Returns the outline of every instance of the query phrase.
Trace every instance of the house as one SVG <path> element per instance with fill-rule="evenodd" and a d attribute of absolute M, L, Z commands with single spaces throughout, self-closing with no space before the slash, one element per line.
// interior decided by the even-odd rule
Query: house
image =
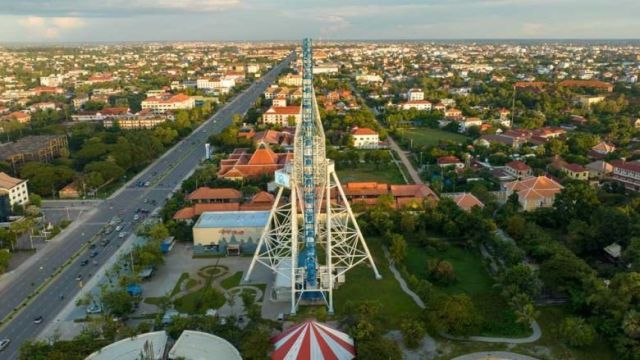
<path fill-rule="evenodd" d="M 437 165 L 442 169 L 447 168 L 454 167 L 452 168 L 460 169 L 464 168 L 464 164 L 460 159 L 455 156 L 449 155 L 451 156 L 444 156 L 437 159 Z"/>
<path fill-rule="evenodd" d="M 559 87 L 578 88 L 588 88 L 602 90 L 609 92 L 613 92 L 613 85 L 609 83 L 601 81 L 595 80 L 563 80 L 558 85 Z"/>
<path fill-rule="evenodd" d="M 379 134 L 375 131 L 369 128 L 362 128 L 354 127 L 351 131 L 351 136 L 353 140 L 353 147 L 360 149 L 377 149 L 380 143 Z"/>
<path fill-rule="evenodd" d="M 466 211 L 470 211 L 474 207 L 484 208 L 485 205 L 474 195 L 472 193 L 468 193 L 464 192 L 465 193 L 455 193 L 441 194 L 444 196 L 451 198 L 455 202 L 457 206 Z"/>
<path fill-rule="evenodd" d="M 564 174 L 568 177 L 574 180 L 589 180 L 589 170 L 579 164 L 569 163 L 560 158 L 555 158 L 550 165 L 550 166 L 558 170 Z"/>
<path fill-rule="evenodd" d="M 510 162 L 505 165 L 505 169 L 508 174 L 519 180 L 532 176 L 532 169 L 527 164 L 519 160 L 515 160 Z"/>
<path fill-rule="evenodd" d="M 230 154 L 228 158 L 220 161 L 220 168 L 218 172 L 218 177 L 233 180 L 241 180 L 245 178 L 257 177 L 265 175 L 270 176 L 277 170 L 283 168 L 286 163 L 293 158 L 293 153 L 276 153 L 266 144 L 260 143 L 253 154 L 250 154 L 247 149 L 242 148 L 236 149 Z"/>
<path fill-rule="evenodd" d="M 185 109 L 191 109 L 195 107 L 195 101 L 193 97 L 188 96 L 184 94 L 178 94 L 174 95 L 170 94 L 164 94 L 166 95 L 155 97 L 150 97 L 142 101 L 141 106 L 142 110 L 148 109 L 154 112 L 161 113 L 172 110 Z"/>
<path fill-rule="evenodd" d="M 31 118 L 31 114 L 29 112 L 25 111 L 17 111 L 9 113 L 1 118 L 2 121 L 17 121 L 22 124 L 27 123 L 29 122 Z"/>
<path fill-rule="evenodd" d="M 454 120 L 456 119 L 460 119 L 462 116 L 462 111 L 458 109 L 454 108 L 450 108 L 452 109 L 446 109 L 444 113 L 445 117 L 445 118 Z"/>
<path fill-rule="evenodd" d="M 268 129 L 263 131 L 258 132 L 253 136 L 253 140 L 254 144 L 265 143 L 269 145 L 292 146 L 294 141 L 294 137 L 292 132 L 286 131 L 279 131 Z"/>
<path fill-rule="evenodd" d="M 286 107 L 287 105 L 287 101 L 286 96 L 282 95 L 278 95 L 278 97 L 273 99 L 272 102 L 272 106 L 277 107 Z"/>
<path fill-rule="evenodd" d="M 574 103 L 588 109 L 591 105 L 596 104 L 605 100 L 605 96 L 594 96 L 584 95 L 580 95 L 575 98 Z"/>
<path fill-rule="evenodd" d="M 527 211 L 542 207 L 548 207 L 552 206 L 556 195 L 564 188 L 562 186 L 552 179 L 546 176 L 539 176 L 537 177 L 532 177 L 503 184 L 503 189 L 506 199 L 514 193 L 517 193 L 519 202 L 523 210 Z"/>
<path fill-rule="evenodd" d="M 230 188 L 219 188 L 199 187 L 199 188 L 190 193 L 186 199 L 194 203 L 232 203 L 237 202 L 239 203 L 242 199 L 242 193 L 236 189 Z"/>
<path fill-rule="evenodd" d="M 613 169 L 611 175 L 611 179 L 623 185 L 626 189 L 634 191 L 640 191 L 640 162 L 634 161 L 615 160 L 611 162 Z"/>
<path fill-rule="evenodd" d="M 513 136 L 505 134 L 490 134 L 486 135 L 480 136 L 480 140 L 486 141 L 491 144 L 499 144 L 511 147 L 512 148 L 517 149 L 527 142 L 527 138 L 517 136 Z"/>
<path fill-rule="evenodd" d="M 612 144 L 610 144 L 604 141 L 602 141 L 597 144 L 593 146 L 590 150 L 588 154 L 589 157 L 595 159 L 603 159 L 607 156 L 612 153 L 616 150 L 616 147 Z"/>
<path fill-rule="evenodd" d="M 430 111 L 432 108 L 432 103 L 426 100 L 410 100 L 406 102 L 401 104 L 400 105 L 400 109 L 404 110 L 415 109 L 421 111 Z"/>
<path fill-rule="evenodd" d="M 609 174 L 613 171 L 613 166 L 610 164 L 602 160 L 597 160 L 590 163 L 585 166 L 589 172 L 589 178 L 601 178 Z"/>
<path fill-rule="evenodd" d="M 5 193 L 9 196 L 9 201 L 11 206 L 18 205 L 26 205 L 29 201 L 29 195 L 27 185 L 28 180 L 24 180 L 12 177 L 7 174 L 3 172 L 0 172 L 0 194 Z"/>
<path fill-rule="evenodd" d="M 75 182 L 73 182 L 63 187 L 60 191 L 59 189 L 58 195 L 60 199 L 77 199 L 81 197 L 81 195 L 82 195 L 78 186 Z"/>
<path fill-rule="evenodd" d="M 413 88 L 406 93 L 406 98 L 410 101 L 417 101 L 424 100 L 424 93 L 421 89 Z"/>
<path fill-rule="evenodd" d="M 290 73 L 282 77 L 278 80 L 278 83 L 283 85 L 301 87 L 302 85 L 302 75 L 299 74 L 295 75 Z"/>
<path fill-rule="evenodd" d="M 233 189 L 213 189 L 207 188 L 204 192 L 196 196 L 198 197 L 203 194 L 208 198 L 213 195 L 217 200 L 213 202 L 197 202 L 187 207 L 180 209 L 174 214 L 173 219 L 188 222 L 192 222 L 193 218 L 199 216 L 205 212 L 243 211 L 261 211 L 270 210 L 275 202 L 275 199 L 273 195 L 263 191 L 259 192 L 252 197 L 250 201 L 241 203 L 241 194 Z M 217 194 L 214 194 L 209 191 L 223 190 Z M 231 190 L 240 194 L 239 198 L 234 197 L 238 194 L 228 191 Z"/>
<path fill-rule="evenodd" d="M 276 125 L 283 126 L 290 125 L 294 125 L 301 121 L 301 106 L 288 106 L 280 107 L 272 106 L 263 114 L 262 118 L 262 122 L 266 124 Z"/>
<path fill-rule="evenodd" d="M 423 184 L 399 185 L 390 185 L 382 183 L 372 182 L 351 182 L 344 185 L 343 190 L 348 201 L 352 204 L 361 204 L 367 206 L 375 205 L 379 197 L 390 194 L 394 198 L 393 207 L 398 208 L 421 204 L 426 200 L 438 201 L 438 197 L 429 187 Z"/>
<path fill-rule="evenodd" d="M 459 124 L 459 131 L 462 133 L 467 132 L 472 126 L 480 127 L 483 125 L 483 121 L 479 118 L 475 117 L 471 117 L 467 118 L 462 118 L 455 121 Z"/>

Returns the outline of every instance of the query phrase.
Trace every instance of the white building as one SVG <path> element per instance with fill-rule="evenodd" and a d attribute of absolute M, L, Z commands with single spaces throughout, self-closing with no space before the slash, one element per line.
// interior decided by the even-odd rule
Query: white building
<path fill-rule="evenodd" d="M 409 102 L 410 101 L 417 101 L 424 100 L 424 93 L 421 89 L 413 88 L 407 92 L 406 96 Z"/>
<path fill-rule="evenodd" d="M 295 86 L 299 87 L 302 86 L 302 75 L 297 75 L 291 74 L 289 73 L 283 77 L 278 80 L 278 83 L 283 85 L 290 86 Z"/>
<path fill-rule="evenodd" d="M 426 100 L 410 100 L 406 102 L 399 105 L 402 110 L 405 110 L 414 109 L 422 111 L 430 111 L 432 108 L 432 103 Z"/>
<path fill-rule="evenodd" d="M 169 94 L 161 97 L 151 97 L 144 100 L 141 104 L 142 109 L 148 109 L 154 112 L 163 113 L 170 110 L 187 109 L 192 109 L 195 105 L 195 100 L 191 97 L 184 94 L 179 94 L 173 95 Z"/>
<path fill-rule="evenodd" d="M 52 75 L 44 77 L 40 77 L 40 84 L 41 86 L 52 87 L 57 87 L 63 84 L 63 76 L 61 75 Z"/>
<path fill-rule="evenodd" d="M 315 65 L 313 68 L 313 74 L 335 74 L 339 72 L 339 66 L 335 64 L 318 64 L 320 65 Z"/>
<path fill-rule="evenodd" d="M 294 125 L 298 123 L 301 119 L 301 106 L 288 106 L 280 107 L 272 106 L 263 114 L 262 118 L 262 122 L 266 124 L 279 125 L 283 126 L 288 125 Z"/>
<path fill-rule="evenodd" d="M 369 128 L 359 128 L 355 127 L 351 132 L 354 147 L 361 149 L 377 149 L 380 143 L 379 134 L 375 131 Z"/>
<path fill-rule="evenodd" d="M 12 177 L 7 174 L 3 172 L 0 172 L 0 194 L 5 193 L 9 195 L 10 204 L 12 207 L 17 204 L 20 205 L 26 205 L 29 201 L 29 195 L 27 185 L 27 180 L 24 180 Z"/>
<path fill-rule="evenodd" d="M 228 93 L 236 84 L 235 78 L 225 78 L 215 77 L 213 78 L 203 78 L 197 79 L 196 84 L 197 89 L 213 90 L 218 91 L 222 93 Z"/>

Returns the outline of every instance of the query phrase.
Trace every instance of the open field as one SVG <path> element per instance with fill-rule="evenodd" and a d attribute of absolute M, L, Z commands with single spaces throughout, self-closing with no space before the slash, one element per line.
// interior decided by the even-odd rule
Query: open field
<path fill-rule="evenodd" d="M 336 170 L 341 183 L 356 182 L 364 182 L 368 181 L 373 182 L 379 182 L 391 184 L 405 184 L 404 178 L 395 164 L 391 163 L 385 165 L 379 165 L 379 169 L 376 169 L 374 164 L 361 164 L 356 168 Z"/>
<path fill-rule="evenodd" d="M 487 336 L 497 336 L 524 337 L 530 335 L 531 329 L 516 322 L 516 316 L 506 301 L 493 286 L 494 282 L 486 270 L 481 256 L 474 249 L 467 249 L 457 246 L 450 246 L 444 251 L 430 251 L 416 244 L 409 244 L 408 254 L 405 263 L 407 270 L 420 278 L 428 280 L 427 267 L 428 260 L 444 259 L 452 264 L 456 275 L 456 280 L 453 284 L 446 286 L 433 283 L 436 290 L 450 294 L 464 293 L 470 296 L 478 312 L 483 318 L 478 335 Z"/>
<path fill-rule="evenodd" d="M 362 264 L 346 273 L 347 282 L 334 292 L 336 315 L 345 316 L 346 302 L 376 301 L 381 304 L 380 320 L 385 329 L 399 329 L 399 325 L 402 320 L 408 317 L 416 318 L 422 310 L 415 304 L 411 298 L 402 291 L 398 283 L 389 270 L 387 261 L 384 257 L 380 243 L 380 239 L 368 238 L 367 243 L 373 255 L 376 265 L 382 276 L 382 280 L 376 280 L 373 272 L 368 263 Z"/>
<path fill-rule="evenodd" d="M 437 129 L 423 127 L 425 128 L 420 128 L 404 129 L 400 130 L 402 135 L 413 140 L 413 146 L 430 146 L 437 145 L 440 141 L 445 140 L 456 142 L 456 143 L 463 142 L 469 138 L 463 135 Z"/>

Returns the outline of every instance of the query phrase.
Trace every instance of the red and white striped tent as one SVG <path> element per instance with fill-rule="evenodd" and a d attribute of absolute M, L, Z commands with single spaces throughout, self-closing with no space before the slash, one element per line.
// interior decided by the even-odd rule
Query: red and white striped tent
<path fill-rule="evenodd" d="M 353 339 L 346 334 L 322 324 L 312 321 L 308 321 L 292 327 L 271 339 L 276 346 L 271 356 L 272 360 L 349 360 L 355 358 L 355 348 Z"/>

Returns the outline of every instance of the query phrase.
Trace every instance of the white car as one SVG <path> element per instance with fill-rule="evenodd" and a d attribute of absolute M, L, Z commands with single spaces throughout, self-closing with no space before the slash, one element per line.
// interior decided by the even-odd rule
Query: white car
<path fill-rule="evenodd" d="M 10 342 L 10 339 L 6 338 L 1 340 L 0 341 L 0 351 L 1 351 L 5 350 L 8 346 Z"/>
<path fill-rule="evenodd" d="M 122 230 L 123 227 L 120 225 L 119 224 L 116 228 L 116 232 L 117 230 L 118 232 Z"/>
<path fill-rule="evenodd" d="M 123 238 L 125 237 L 127 233 L 125 232 L 120 232 L 118 235 L 119 238 Z"/>

